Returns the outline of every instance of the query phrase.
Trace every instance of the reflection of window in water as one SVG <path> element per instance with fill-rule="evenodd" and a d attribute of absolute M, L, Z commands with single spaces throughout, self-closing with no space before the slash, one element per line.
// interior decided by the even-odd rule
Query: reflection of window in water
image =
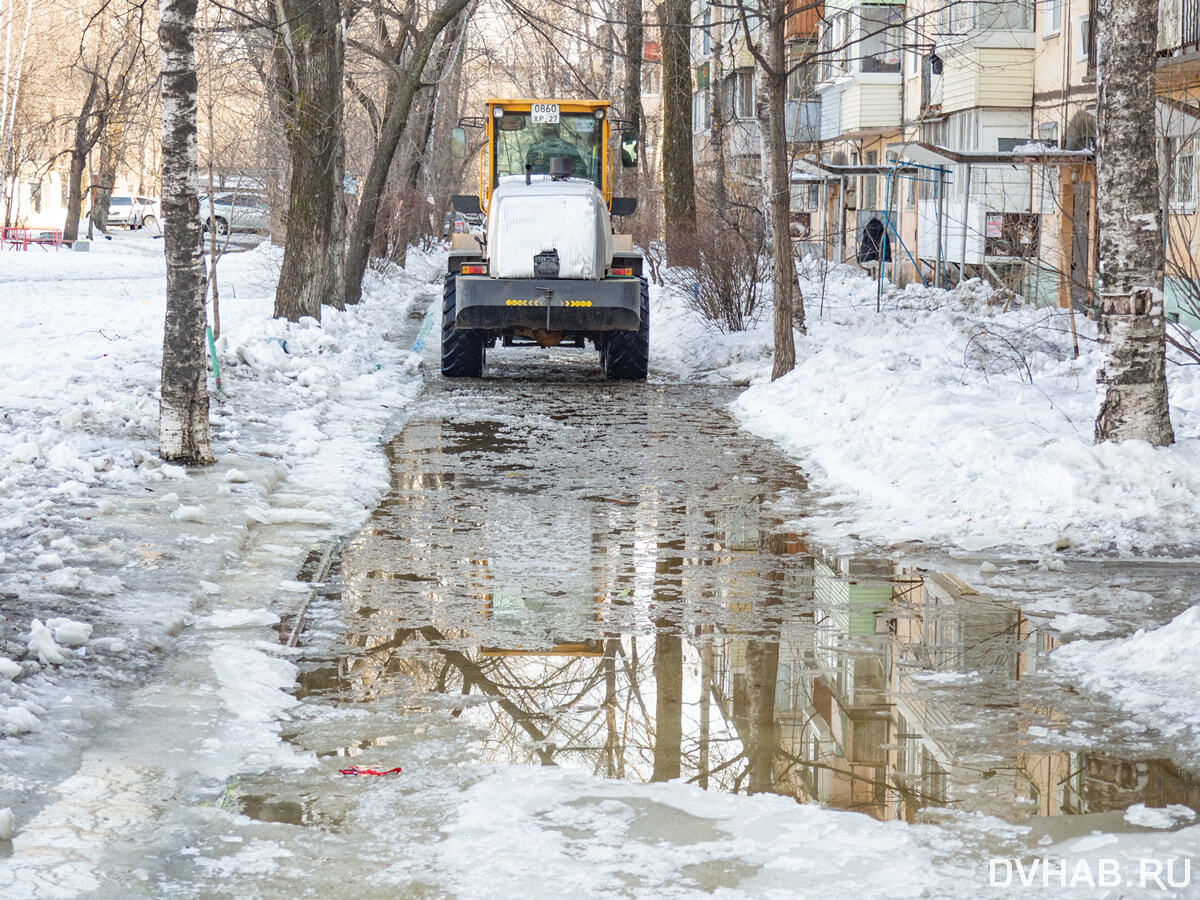
<path fill-rule="evenodd" d="M 541 174 L 549 172 L 549 160 L 556 156 L 563 156 L 572 160 L 572 175 L 585 178 L 601 186 L 603 122 L 590 113 L 561 113 L 559 123 L 547 124 L 535 124 L 530 121 L 530 114 L 506 112 L 494 125 L 495 144 L 494 151 L 496 177 L 525 174 L 525 167 L 528 162 L 534 173 Z"/>

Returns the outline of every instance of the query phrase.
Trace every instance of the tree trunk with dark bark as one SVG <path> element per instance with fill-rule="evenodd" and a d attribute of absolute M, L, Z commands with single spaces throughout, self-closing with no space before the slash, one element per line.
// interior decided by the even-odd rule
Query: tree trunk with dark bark
<path fill-rule="evenodd" d="M 655 653 L 653 667 L 656 687 L 655 730 L 651 781 L 665 781 L 679 778 L 681 774 L 682 752 L 682 699 L 683 653 L 681 636 L 661 631 L 655 634 Z M 660 628 L 674 628 L 678 626 L 669 620 L 661 620 L 656 623 Z"/>
<path fill-rule="evenodd" d="M 644 145 L 641 93 L 642 61 L 644 52 L 644 34 L 642 0 L 624 0 L 623 8 L 625 31 L 624 80 L 623 86 L 622 116 L 632 123 L 634 132 L 638 135 L 640 144 Z M 622 190 L 629 195 L 637 196 L 637 168 L 627 170 L 622 167 L 617 170 L 620 174 Z M 631 184 L 635 186 L 635 191 L 628 190 Z"/>
<path fill-rule="evenodd" d="M 162 459 L 192 465 L 205 465 L 214 462 L 209 436 L 207 380 L 205 353 L 205 285 L 198 200 L 197 155 L 197 80 L 195 58 L 195 27 L 197 0 L 159 0 L 159 38 L 162 56 L 161 96 L 162 102 L 162 200 L 164 243 L 167 266 L 167 298 L 161 376 L 159 450 Z"/>
<path fill-rule="evenodd" d="M 78 239 L 78 228 L 82 213 L 83 193 L 83 174 L 86 168 L 88 155 L 95 143 L 97 131 L 88 127 L 92 118 L 101 87 L 100 77 L 93 73 L 88 92 L 76 122 L 72 146 L 70 154 L 66 221 L 63 230 L 63 241 L 70 243 Z"/>
<path fill-rule="evenodd" d="M 798 293 L 789 227 L 791 200 L 789 162 L 786 139 L 786 117 L 785 113 L 787 68 L 785 58 L 784 27 L 786 4 L 780 0 L 774 0 L 768 5 L 769 15 L 764 21 L 766 35 L 766 54 L 769 64 L 764 70 L 767 133 L 762 140 L 767 178 L 773 269 L 774 311 L 774 357 L 772 381 L 790 372 L 795 366 L 794 326 L 804 327 L 802 299 L 795 297 Z"/>
<path fill-rule="evenodd" d="M 723 79 L 721 60 L 723 45 L 720 40 L 714 40 L 712 47 L 712 69 L 709 93 L 712 118 L 711 140 L 713 156 L 712 186 L 713 190 L 713 226 L 718 236 L 727 228 L 728 201 L 725 181 L 727 176 L 726 170 L 724 140 L 725 134 L 725 120 L 727 112 L 724 108 L 721 86 Z"/>
<path fill-rule="evenodd" d="M 673 265 L 693 261 L 695 247 L 691 238 L 696 228 L 696 209 L 694 179 L 692 104 L 690 60 L 691 15 L 689 0 L 666 0 L 663 4 L 662 47 L 663 87 L 663 140 L 662 145 L 665 228 L 668 257 Z"/>
<path fill-rule="evenodd" d="M 1162 289 L 1164 265 L 1162 247 L 1155 128 L 1155 78 L 1158 0 L 1101 0 L 1098 11 L 1097 68 L 1098 127 L 1097 170 L 1097 204 L 1100 241 L 1100 329 L 1104 358 L 1097 378 L 1105 393 L 1095 424 L 1095 441 L 1141 439 L 1159 447 L 1175 441 L 1170 422 L 1165 367 L 1165 326 Z"/>
<path fill-rule="evenodd" d="M 397 64 L 389 74 L 388 96 L 379 136 L 366 176 L 361 183 L 359 205 L 350 238 L 346 260 L 344 296 L 347 303 L 357 303 L 361 298 L 362 284 L 376 227 L 380 205 L 387 179 L 400 139 L 404 132 L 416 92 L 421 86 L 422 74 L 437 38 L 450 22 L 464 10 L 470 0 L 445 0 L 431 15 L 425 26 L 417 36 L 407 66 L 402 71 Z"/>
<path fill-rule="evenodd" d="M 306 316 L 320 320 L 322 304 L 344 308 L 345 217 L 343 115 L 342 99 L 345 45 L 340 6 L 337 0 L 281 0 L 271 8 L 283 12 L 275 54 L 279 74 L 277 81 L 291 159 L 291 174 L 284 255 L 274 306 L 274 317 L 296 321 Z"/>
<path fill-rule="evenodd" d="M 120 146 L 120 137 L 109 128 L 100 143 L 100 160 L 98 178 L 95 186 L 89 219 L 89 235 L 93 225 L 102 232 L 107 232 L 110 203 L 115 182 Z"/>

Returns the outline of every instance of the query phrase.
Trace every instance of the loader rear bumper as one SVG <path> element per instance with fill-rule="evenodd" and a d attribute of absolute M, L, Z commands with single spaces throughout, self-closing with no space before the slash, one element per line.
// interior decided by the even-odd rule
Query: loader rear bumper
<path fill-rule="evenodd" d="M 483 276 L 458 276 L 455 326 L 464 329 L 498 329 L 519 328 L 539 331 L 580 333 L 608 331 L 636 331 L 640 324 L 640 283 L 638 278 L 607 279 L 598 281 L 565 279 L 502 279 Z"/>

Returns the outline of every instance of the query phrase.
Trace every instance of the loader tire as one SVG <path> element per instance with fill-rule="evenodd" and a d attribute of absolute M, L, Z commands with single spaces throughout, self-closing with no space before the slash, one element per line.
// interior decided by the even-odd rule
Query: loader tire
<path fill-rule="evenodd" d="M 637 331 L 623 332 L 615 332 L 608 337 L 602 355 L 603 364 L 606 377 L 611 380 L 645 380 L 647 376 L 649 344 L 649 323 L 650 313 L 649 306 L 648 283 L 645 278 L 640 278 L 640 324 Z"/>
<path fill-rule="evenodd" d="M 479 377 L 482 373 L 485 357 L 484 336 L 472 330 L 459 329 L 455 327 L 456 307 L 456 274 L 447 274 L 444 284 L 441 356 L 441 370 L 444 377 Z"/>

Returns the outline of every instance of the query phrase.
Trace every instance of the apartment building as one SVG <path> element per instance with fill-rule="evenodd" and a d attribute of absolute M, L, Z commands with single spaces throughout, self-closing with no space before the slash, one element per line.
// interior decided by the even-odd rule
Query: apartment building
<path fill-rule="evenodd" d="M 855 260 L 866 222 L 885 220 L 891 249 L 887 274 L 900 283 L 917 279 L 944 284 L 979 276 L 1038 302 L 1093 307 L 1098 248 L 1094 152 L 1096 137 L 1096 0 L 870 0 L 828 0 L 820 5 L 793 0 L 794 59 L 810 61 L 794 92 L 793 171 L 793 211 L 804 215 L 805 250 L 839 260 Z M 1200 172 L 1200 0 L 1161 0 L 1158 121 L 1169 315 L 1200 323 Z M 754 108 L 753 58 L 741 47 L 736 27 L 722 34 L 710 6 L 696 4 L 696 126 L 700 161 L 712 148 L 703 141 L 712 128 L 711 80 L 721 78 L 728 117 L 724 145 L 740 177 L 750 181 L 759 173 L 759 146 Z M 807 146 L 798 137 L 805 132 L 815 140 Z"/>
<path fill-rule="evenodd" d="M 728 4 L 696 0 L 692 6 L 693 113 L 694 151 L 698 172 L 698 189 L 702 196 L 709 188 L 719 152 L 728 190 L 757 198 L 761 193 L 762 155 L 756 104 L 759 86 L 756 76 L 755 59 L 746 41 L 746 29 Z M 819 102 L 815 92 L 817 38 L 824 5 L 822 0 L 790 0 L 784 28 L 789 70 L 785 116 L 789 145 L 811 152 L 818 142 Z M 801 188 L 793 197 L 793 211 L 807 222 L 810 211 L 816 209 L 817 194 Z M 753 15 L 748 22 L 751 35 L 758 40 L 760 23 Z"/>
<path fill-rule="evenodd" d="M 1158 99 L 1156 124 L 1160 146 L 1160 173 L 1165 214 L 1164 243 L 1166 254 L 1165 292 L 1167 315 L 1192 328 L 1200 328 L 1200 217 L 1197 206 L 1197 147 L 1200 142 L 1200 0 L 1161 0 L 1160 9 L 1157 79 Z"/>

